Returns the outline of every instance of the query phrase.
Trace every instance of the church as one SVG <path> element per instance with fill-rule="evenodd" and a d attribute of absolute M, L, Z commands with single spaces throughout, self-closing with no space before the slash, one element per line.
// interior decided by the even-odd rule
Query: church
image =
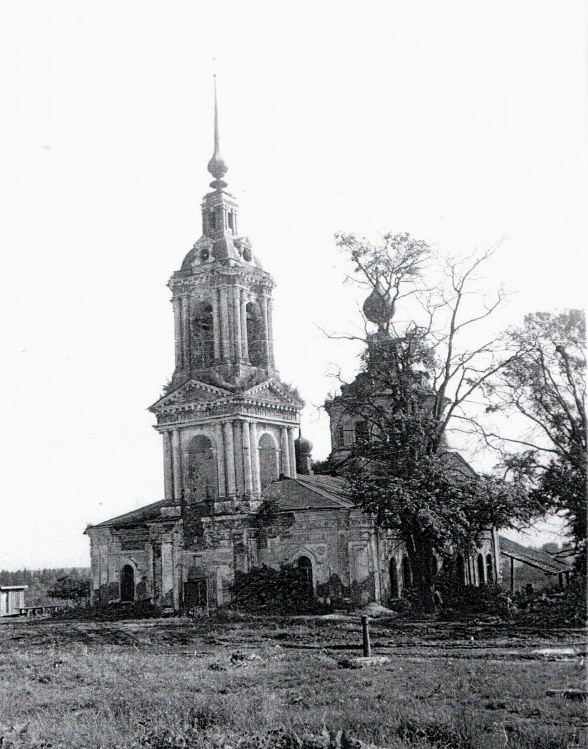
<path fill-rule="evenodd" d="M 91 575 L 95 603 L 150 601 L 166 613 L 229 605 L 235 574 L 265 565 L 277 568 L 289 563 L 301 568 L 313 596 L 330 603 L 346 600 L 359 606 L 371 601 L 387 604 L 411 584 L 410 564 L 401 542 L 389 533 L 377 530 L 370 519 L 349 497 L 342 477 L 312 474 L 311 443 L 300 436 L 300 413 L 304 404 L 297 392 L 281 381 L 274 359 L 272 305 L 274 283 L 253 250 L 251 240 L 239 234 L 239 208 L 224 179 L 228 169 L 219 149 L 218 111 L 215 92 L 214 151 L 207 168 L 214 179 L 202 202 L 202 234 L 170 279 L 174 325 L 175 367 L 165 394 L 150 407 L 163 442 L 164 498 L 144 507 L 86 528 L 91 544 Z M 477 555 L 460 560 L 463 583 L 478 585 L 499 579 L 499 553 L 497 532 L 488 530 Z M 355 424 L 336 399 L 329 406 L 334 459 L 342 459 L 350 452 L 360 424 Z M 262 511 L 268 499 L 276 510 L 269 521 Z"/>

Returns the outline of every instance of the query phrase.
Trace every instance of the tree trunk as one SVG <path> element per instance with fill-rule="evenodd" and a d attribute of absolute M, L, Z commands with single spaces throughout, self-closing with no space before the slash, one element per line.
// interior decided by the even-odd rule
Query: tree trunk
<path fill-rule="evenodd" d="M 412 570 L 413 586 L 417 594 L 420 606 L 426 613 L 435 613 L 436 609 L 435 590 L 435 586 L 431 560 L 433 553 L 433 549 L 431 545 L 418 539 L 413 535 L 406 543 L 407 550 Z"/>

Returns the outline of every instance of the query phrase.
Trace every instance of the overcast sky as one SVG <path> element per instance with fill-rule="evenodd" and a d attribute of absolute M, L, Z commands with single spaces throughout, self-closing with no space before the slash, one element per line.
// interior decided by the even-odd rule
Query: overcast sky
<path fill-rule="evenodd" d="M 327 421 L 316 409 L 337 385 L 327 376 L 336 362 L 352 376 L 358 351 L 351 344 L 326 340 L 320 329 L 347 331 L 358 324 L 361 294 L 342 282 L 344 270 L 332 236 L 338 230 L 370 235 L 407 231 L 444 253 L 469 252 L 502 241 L 485 280 L 489 290 L 503 282 L 516 293 L 495 322 L 497 330 L 521 320 L 525 312 L 585 305 L 588 188 L 586 3 L 569 0 L 321 2 L 43 2 L 3 3 L 0 10 L 0 238 L 2 251 L 0 356 L 2 382 L 0 568 L 89 564 L 85 526 L 163 497 L 161 444 L 147 407 L 157 399 L 173 367 L 172 312 L 166 282 L 200 234 L 200 199 L 208 189 L 206 165 L 212 151 L 212 59 L 219 77 L 222 152 L 229 166 L 229 189 L 240 201 L 240 230 L 250 237 L 265 268 L 275 276 L 276 357 L 283 379 L 296 385 L 306 401 L 303 431 L 315 444 L 315 457 L 324 458 L 330 450 Z"/>

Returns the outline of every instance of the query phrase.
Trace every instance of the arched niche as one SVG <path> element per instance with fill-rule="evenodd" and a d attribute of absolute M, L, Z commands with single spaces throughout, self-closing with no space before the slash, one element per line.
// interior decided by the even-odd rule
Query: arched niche
<path fill-rule="evenodd" d="M 397 563 L 395 557 L 391 557 L 389 563 L 390 589 L 390 598 L 394 599 L 399 597 L 399 583 L 398 578 Z"/>
<path fill-rule="evenodd" d="M 126 564 L 121 568 L 120 575 L 120 600 L 124 602 L 133 602 L 135 599 L 135 572 L 133 568 L 130 564 Z"/>
<path fill-rule="evenodd" d="M 486 557 L 486 577 L 488 584 L 492 584 L 494 581 L 494 562 L 492 554 L 488 553 Z"/>
<path fill-rule="evenodd" d="M 192 321 L 191 350 L 192 358 L 192 365 L 196 367 L 204 367 L 211 366 L 214 362 L 214 340 L 213 317 L 212 304 L 205 302 L 199 302 L 193 307 Z"/>
<path fill-rule="evenodd" d="M 190 440 L 187 455 L 186 488 L 188 502 L 200 502 L 213 499 L 218 497 L 218 472 L 216 451 L 212 441 L 207 435 L 197 435 Z"/>
<path fill-rule="evenodd" d="M 258 444 L 259 452 L 259 461 L 261 488 L 264 489 L 273 481 L 277 479 L 279 475 L 278 456 L 278 450 L 276 442 L 272 435 L 268 433 L 265 433 L 260 436 Z"/>
<path fill-rule="evenodd" d="M 253 366 L 262 367 L 267 367 L 267 359 L 265 341 L 265 334 L 263 318 L 259 305 L 255 302 L 249 302 L 246 306 L 246 326 L 249 360 Z"/>

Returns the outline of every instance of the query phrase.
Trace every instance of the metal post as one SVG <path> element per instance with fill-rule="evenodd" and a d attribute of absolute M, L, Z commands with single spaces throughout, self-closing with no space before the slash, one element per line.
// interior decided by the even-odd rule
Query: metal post
<path fill-rule="evenodd" d="M 371 656 L 371 647 L 369 630 L 368 619 L 368 615 L 362 615 L 361 618 L 362 627 L 363 643 L 363 656 L 367 657 Z"/>

